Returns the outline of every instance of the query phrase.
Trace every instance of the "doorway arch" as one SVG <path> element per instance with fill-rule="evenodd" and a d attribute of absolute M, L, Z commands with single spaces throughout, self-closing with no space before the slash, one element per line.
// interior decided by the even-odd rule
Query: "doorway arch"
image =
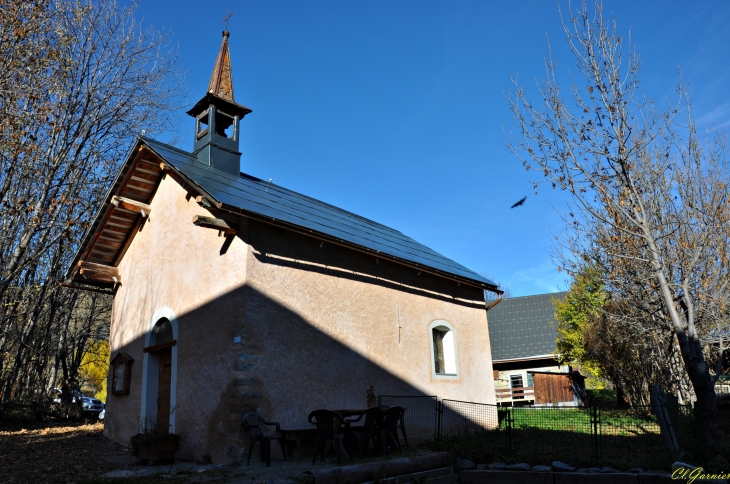
<path fill-rule="evenodd" d="M 155 312 L 149 322 L 144 342 L 143 373 L 141 403 L 140 424 L 143 428 L 159 424 L 164 425 L 166 419 L 169 431 L 175 433 L 177 371 L 178 367 L 177 358 L 178 323 L 175 313 L 168 307 L 162 307 Z"/>

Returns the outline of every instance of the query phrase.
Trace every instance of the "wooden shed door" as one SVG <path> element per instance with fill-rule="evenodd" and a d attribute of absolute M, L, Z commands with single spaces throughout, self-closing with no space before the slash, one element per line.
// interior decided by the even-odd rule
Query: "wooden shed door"
<path fill-rule="evenodd" d="M 562 374 L 546 374 L 534 373 L 533 380 L 536 404 L 550 404 L 554 402 L 569 402 L 573 401 L 573 394 L 572 383 L 568 375 Z"/>
<path fill-rule="evenodd" d="M 159 374 L 157 423 L 160 429 L 168 430 L 170 421 L 170 405 L 171 383 L 172 353 L 172 348 L 166 348 L 158 353 L 159 363 Z"/>

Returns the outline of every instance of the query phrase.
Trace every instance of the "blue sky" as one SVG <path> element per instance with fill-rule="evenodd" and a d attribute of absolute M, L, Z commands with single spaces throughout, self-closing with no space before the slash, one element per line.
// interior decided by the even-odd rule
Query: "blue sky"
<path fill-rule="evenodd" d="M 564 195 L 543 186 L 535 197 L 531 182 L 538 174 L 526 171 L 514 156 L 505 151 L 503 129 L 510 131 L 512 120 L 504 95 L 512 88 L 510 77 L 516 75 L 529 87 L 542 73 L 548 38 L 563 70 L 572 68 L 560 23 L 557 2 L 533 1 L 362 1 L 246 1 L 141 0 L 139 13 L 145 24 L 171 31 L 189 93 L 183 104 L 191 107 L 205 92 L 221 39 L 222 21 L 228 9 L 236 12 L 229 24 L 236 101 L 254 110 L 242 122 L 242 171 L 391 226 L 477 272 L 484 273 L 510 288 L 514 296 L 558 291 L 567 288 L 566 275 L 558 273 L 550 258 L 553 236 L 563 230 L 559 213 L 565 202 Z M 660 99 L 675 94 L 679 68 L 690 87 L 695 115 L 702 125 L 730 126 L 730 3 L 725 1 L 683 2 L 665 1 L 605 1 L 604 11 L 615 15 L 621 34 L 629 33 L 642 59 L 642 85 L 647 95 Z M 179 147 L 192 148 L 193 118 L 178 118 Z M 526 204 L 514 210 L 509 206 L 527 194 Z"/>

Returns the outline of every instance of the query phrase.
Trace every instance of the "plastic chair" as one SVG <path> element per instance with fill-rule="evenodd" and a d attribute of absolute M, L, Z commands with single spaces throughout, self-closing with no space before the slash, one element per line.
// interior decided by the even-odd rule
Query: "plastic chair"
<path fill-rule="evenodd" d="M 369 409 L 359 416 L 356 420 L 352 420 L 348 422 L 350 424 L 358 422 L 365 418 L 364 425 L 360 427 L 351 427 L 350 432 L 357 439 L 360 457 L 362 458 L 367 450 L 371 439 L 374 441 L 379 432 L 379 426 L 383 419 L 383 410 L 377 407 Z"/>
<path fill-rule="evenodd" d="M 308 423 L 316 425 L 317 431 L 317 436 L 313 461 L 315 464 L 318 453 L 321 453 L 321 459 L 323 463 L 325 459 L 326 444 L 331 442 L 335 450 L 338 465 L 342 464 L 342 456 L 348 457 L 342 445 L 342 440 L 345 434 L 339 431 L 344 420 L 339 413 L 330 410 L 320 409 L 310 413 L 308 417 Z"/>
<path fill-rule="evenodd" d="M 279 440 L 285 461 L 287 460 L 286 450 L 283 436 L 281 432 L 280 424 L 277 422 L 266 422 L 258 412 L 248 412 L 242 416 L 242 426 L 250 431 L 252 439 L 249 448 L 247 466 L 250 465 L 250 460 L 254 444 L 259 441 L 261 453 L 261 460 L 266 462 L 266 466 L 271 466 L 271 454 L 270 449 L 272 441 Z M 261 423 L 267 426 L 275 426 L 276 432 L 272 435 L 264 435 L 260 427 Z"/>
<path fill-rule="evenodd" d="M 398 427 L 401 431 L 404 441 L 406 448 L 409 448 L 405 424 L 404 414 L 407 409 L 403 408 L 403 415 L 398 422 Z"/>
<path fill-rule="evenodd" d="M 402 453 L 398 435 L 399 422 L 404 418 L 405 409 L 396 405 L 395 407 L 391 407 L 384 412 L 382 422 L 379 429 L 380 433 L 383 454 L 387 454 L 388 444 L 391 440 L 395 445 L 400 453 Z"/>

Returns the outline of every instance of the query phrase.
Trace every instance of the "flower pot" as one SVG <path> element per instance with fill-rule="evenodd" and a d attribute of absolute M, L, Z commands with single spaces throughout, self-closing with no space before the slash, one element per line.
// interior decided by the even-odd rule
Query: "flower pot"
<path fill-rule="evenodd" d="M 379 406 L 378 405 L 378 400 L 376 399 L 369 399 L 371 400 L 367 400 L 367 408 L 371 408 Z"/>
<path fill-rule="evenodd" d="M 146 461 L 153 461 L 157 463 L 161 461 L 173 461 L 175 454 L 179 447 L 180 440 L 180 436 L 173 434 L 164 434 L 156 436 L 140 433 L 131 438 L 132 453 L 139 459 Z"/>

